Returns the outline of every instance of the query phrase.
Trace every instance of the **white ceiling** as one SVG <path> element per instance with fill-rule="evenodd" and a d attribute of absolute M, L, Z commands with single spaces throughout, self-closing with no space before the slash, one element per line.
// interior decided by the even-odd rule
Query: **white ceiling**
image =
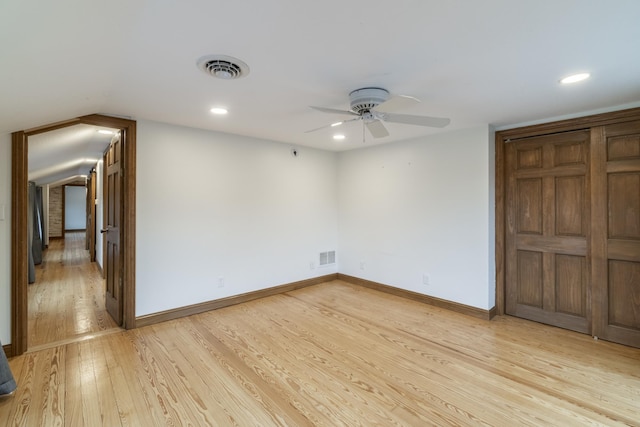
<path fill-rule="evenodd" d="M 63 184 L 85 178 L 97 162 L 101 159 L 113 136 L 99 133 L 98 130 L 111 130 L 107 128 L 80 124 L 28 137 L 29 157 L 29 180 L 35 182 L 39 185 L 48 184 L 54 186 Z"/>
<path fill-rule="evenodd" d="M 486 124 L 502 127 L 620 106 L 640 106 L 640 0 L 589 1 L 579 0 L 424 0 L 222 1 L 112 0 L 107 2 L 78 0 L 41 1 L 5 0 L 0 3 L 0 133 L 26 129 L 87 114 L 98 113 L 159 121 L 338 151 Z M 342 128 L 348 139 L 338 142 L 331 139 L 332 128 L 306 134 L 304 131 L 337 121 L 338 117 L 312 110 L 309 105 L 348 109 L 348 92 L 366 86 L 384 87 L 394 94 L 412 95 L 424 101 L 405 113 L 451 118 L 451 124 L 444 129 L 388 124 L 391 136 L 373 141 L 369 134 L 363 146 L 361 127 L 355 122 Z M 247 63 L 251 70 L 247 77 L 231 81 L 214 79 L 196 68 L 196 59 L 209 54 L 229 54 Z M 589 71 L 593 78 L 573 86 L 559 86 L 558 79 L 578 71 Z M 210 107 L 224 104 L 230 111 L 224 118 L 209 114 Z M 38 156 L 37 150 L 30 149 L 30 156 Z"/>

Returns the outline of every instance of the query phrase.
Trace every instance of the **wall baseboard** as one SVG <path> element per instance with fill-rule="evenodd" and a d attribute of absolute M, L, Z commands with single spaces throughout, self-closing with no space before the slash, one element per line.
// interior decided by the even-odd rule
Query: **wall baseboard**
<path fill-rule="evenodd" d="M 484 320 L 490 320 L 496 315 L 496 311 L 495 307 L 489 310 L 486 310 L 458 303 L 410 291 L 352 276 L 338 273 L 338 280 L 342 280 L 349 283 L 365 287 L 423 303 L 474 317 Z"/>
<path fill-rule="evenodd" d="M 486 310 L 481 309 L 414 292 L 340 273 L 335 273 L 327 275 L 290 283 L 220 299 L 141 316 L 136 318 L 136 327 L 141 327 L 205 312 L 287 292 L 323 283 L 338 279 L 350 283 L 434 306 L 485 320 L 491 320 L 496 314 L 496 307 Z M 12 343 L 2 346 L 7 358 L 13 357 Z"/>
<path fill-rule="evenodd" d="M 7 358 L 9 358 L 13 357 L 13 351 L 12 344 L 6 344 L 8 345 L 3 345 L 2 348 L 4 351 Z"/>
<path fill-rule="evenodd" d="M 246 302 L 257 299 L 275 295 L 334 280 L 338 277 L 337 273 L 327 275 L 281 285 L 269 288 L 228 297 L 169 310 L 136 317 L 135 324 L 137 328 L 205 312 L 222 308 Z"/>

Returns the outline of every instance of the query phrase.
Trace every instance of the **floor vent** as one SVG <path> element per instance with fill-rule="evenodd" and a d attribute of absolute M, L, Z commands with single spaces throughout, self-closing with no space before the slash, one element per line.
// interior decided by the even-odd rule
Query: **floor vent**
<path fill-rule="evenodd" d="M 336 256 L 335 251 L 329 251 L 325 252 L 321 252 L 319 255 L 319 266 L 324 266 L 328 265 L 335 264 L 336 260 Z"/>

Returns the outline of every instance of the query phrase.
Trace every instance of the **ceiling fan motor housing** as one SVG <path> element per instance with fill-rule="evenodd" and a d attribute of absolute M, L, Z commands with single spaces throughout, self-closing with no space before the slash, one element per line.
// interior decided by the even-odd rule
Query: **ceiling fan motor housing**
<path fill-rule="evenodd" d="M 361 115 L 368 112 L 375 107 L 389 99 L 389 92 L 384 89 L 371 87 L 373 88 L 365 88 L 354 90 L 349 94 L 350 100 L 350 107 L 353 112 Z"/>

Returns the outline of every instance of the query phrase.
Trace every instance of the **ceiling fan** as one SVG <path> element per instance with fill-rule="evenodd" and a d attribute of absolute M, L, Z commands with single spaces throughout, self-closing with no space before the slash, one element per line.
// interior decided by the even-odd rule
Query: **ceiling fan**
<path fill-rule="evenodd" d="M 387 90 L 374 87 L 368 87 L 355 90 L 349 94 L 350 102 L 350 110 L 343 110 L 313 106 L 311 108 L 325 113 L 355 116 L 354 118 L 313 129 L 305 132 L 306 133 L 355 121 L 363 121 L 363 127 L 366 127 L 374 138 L 382 138 L 390 135 L 383 123 L 384 122 L 396 123 L 439 128 L 447 126 L 451 119 L 445 118 L 393 113 L 394 112 L 420 103 L 419 99 L 409 96 L 399 95 L 391 96 Z"/>

